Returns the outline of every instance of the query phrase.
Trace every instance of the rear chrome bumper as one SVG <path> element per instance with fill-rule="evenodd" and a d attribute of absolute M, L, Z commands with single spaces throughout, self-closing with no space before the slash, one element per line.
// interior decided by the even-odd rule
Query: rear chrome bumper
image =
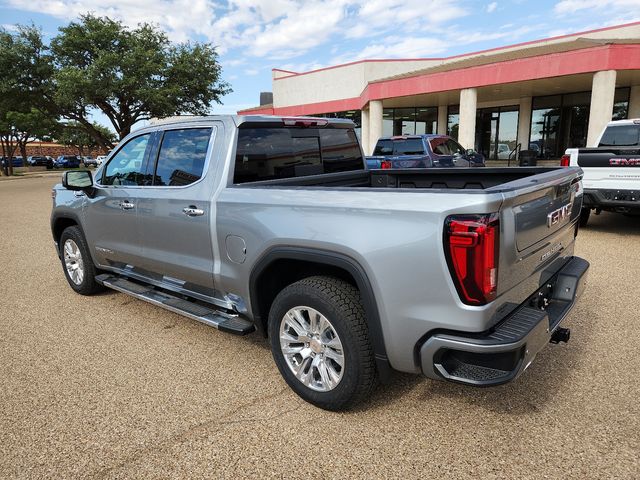
<path fill-rule="evenodd" d="M 515 309 L 513 313 L 488 332 L 473 334 L 462 332 L 445 332 L 432 335 L 421 346 L 419 352 L 422 371 L 428 377 L 477 386 L 492 386 L 506 383 L 516 378 L 531 364 L 538 352 L 544 348 L 560 325 L 584 290 L 589 266 L 588 261 L 574 256 L 554 277 Z"/>

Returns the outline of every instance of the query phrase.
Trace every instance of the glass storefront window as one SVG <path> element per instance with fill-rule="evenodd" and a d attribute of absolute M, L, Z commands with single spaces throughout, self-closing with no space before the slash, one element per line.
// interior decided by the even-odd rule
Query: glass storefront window
<path fill-rule="evenodd" d="M 519 110 L 519 106 L 504 106 L 479 109 L 477 113 L 476 128 L 476 150 L 481 153 L 489 160 L 508 160 L 512 151 L 516 148 Z"/>
<path fill-rule="evenodd" d="M 578 148 L 586 146 L 591 96 L 591 92 L 579 92 L 569 94 L 539 97 L 534 98 L 532 104 L 532 116 L 529 149 L 537 152 L 539 158 L 548 159 L 560 157 L 567 148 Z M 612 115 L 613 120 L 626 119 L 628 114 L 629 88 L 619 88 L 615 90 L 614 105 Z"/>
<path fill-rule="evenodd" d="M 393 126 L 394 109 L 383 109 L 383 116 L 382 137 L 390 137 L 394 135 L 393 130 L 394 124 Z"/>
<path fill-rule="evenodd" d="M 436 133 L 437 129 L 437 118 L 438 114 L 437 107 L 421 107 L 415 108 L 387 108 L 383 109 L 383 123 L 382 136 L 385 137 L 403 135 L 426 134 Z"/>
<path fill-rule="evenodd" d="M 395 108 L 394 111 L 394 120 L 393 127 L 394 135 L 411 135 L 415 134 L 415 108 Z"/>
<path fill-rule="evenodd" d="M 628 109 L 630 93 L 630 88 L 618 88 L 615 93 L 612 120 L 620 120 L 628 118 Z"/>
<path fill-rule="evenodd" d="M 437 132 L 437 126 L 438 110 L 435 106 L 431 108 L 416 108 L 416 117 L 415 134 L 428 134 Z"/>
<path fill-rule="evenodd" d="M 448 109 L 447 132 L 447 135 L 457 140 L 458 139 L 459 121 L 459 105 L 449 106 Z"/>

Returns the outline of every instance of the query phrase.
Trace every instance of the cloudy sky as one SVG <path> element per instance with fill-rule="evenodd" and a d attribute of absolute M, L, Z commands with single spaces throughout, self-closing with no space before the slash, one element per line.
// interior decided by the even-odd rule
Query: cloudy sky
<path fill-rule="evenodd" d="M 368 58 L 418 58 L 446 56 L 640 20 L 640 0 L 523 0 L 501 1 L 463 0 L 442 1 L 436 0 L 171 0 L 0 0 L 0 24 L 7 28 L 17 23 L 36 23 L 48 37 L 56 35 L 58 27 L 86 12 L 110 16 L 131 25 L 141 22 L 152 22 L 164 29 L 174 41 L 197 40 L 210 42 L 218 46 L 225 80 L 232 84 L 234 92 L 224 98 L 224 106 L 213 106 L 214 113 L 231 113 L 258 103 L 259 91 L 271 91 L 271 68 L 302 71 Z"/>

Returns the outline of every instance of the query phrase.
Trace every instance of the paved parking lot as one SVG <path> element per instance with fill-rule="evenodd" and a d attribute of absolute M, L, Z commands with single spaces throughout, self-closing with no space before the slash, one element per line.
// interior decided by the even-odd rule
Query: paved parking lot
<path fill-rule="evenodd" d="M 67 286 L 49 234 L 50 188 L 57 179 L 33 178 L 0 183 L 0 476 L 8 478 L 63 477 L 133 478 L 142 477 L 250 477 L 369 478 L 402 476 L 408 478 L 443 476 L 485 478 L 637 478 L 640 474 L 640 294 L 640 220 L 609 214 L 600 215 L 580 234 L 578 252 L 593 264 L 586 294 L 565 324 L 573 330 L 570 344 L 546 348 L 524 375 L 513 384 L 490 389 L 475 389 L 399 374 L 390 385 L 378 389 L 367 404 L 350 413 L 327 413 L 301 401 L 285 384 L 272 361 L 266 342 L 256 336 L 238 338 L 115 292 L 92 297 L 79 297 Z"/>

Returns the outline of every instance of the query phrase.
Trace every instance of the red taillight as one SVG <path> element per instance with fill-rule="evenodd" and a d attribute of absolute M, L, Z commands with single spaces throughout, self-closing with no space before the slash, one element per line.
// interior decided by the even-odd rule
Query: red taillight
<path fill-rule="evenodd" d="M 561 158 L 560 162 L 560 166 L 564 167 L 568 167 L 570 163 L 570 155 L 563 155 Z"/>
<path fill-rule="evenodd" d="M 470 305 L 483 305 L 495 300 L 497 291 L 499 240 L 499 222 L 497 213 L 486 215 L 465 215 L 448 217 L 445 223 L 445 249 L 450 270 L 460 296 L 463 302 Z"/>
<path fill-rule="evenodd" d="M 386 160 L 382 160 L 384 161 L 381 161 L 380 166 L 381 169 L 390 169 L 392 168 L 392 164 L 391 161 Z"/>

